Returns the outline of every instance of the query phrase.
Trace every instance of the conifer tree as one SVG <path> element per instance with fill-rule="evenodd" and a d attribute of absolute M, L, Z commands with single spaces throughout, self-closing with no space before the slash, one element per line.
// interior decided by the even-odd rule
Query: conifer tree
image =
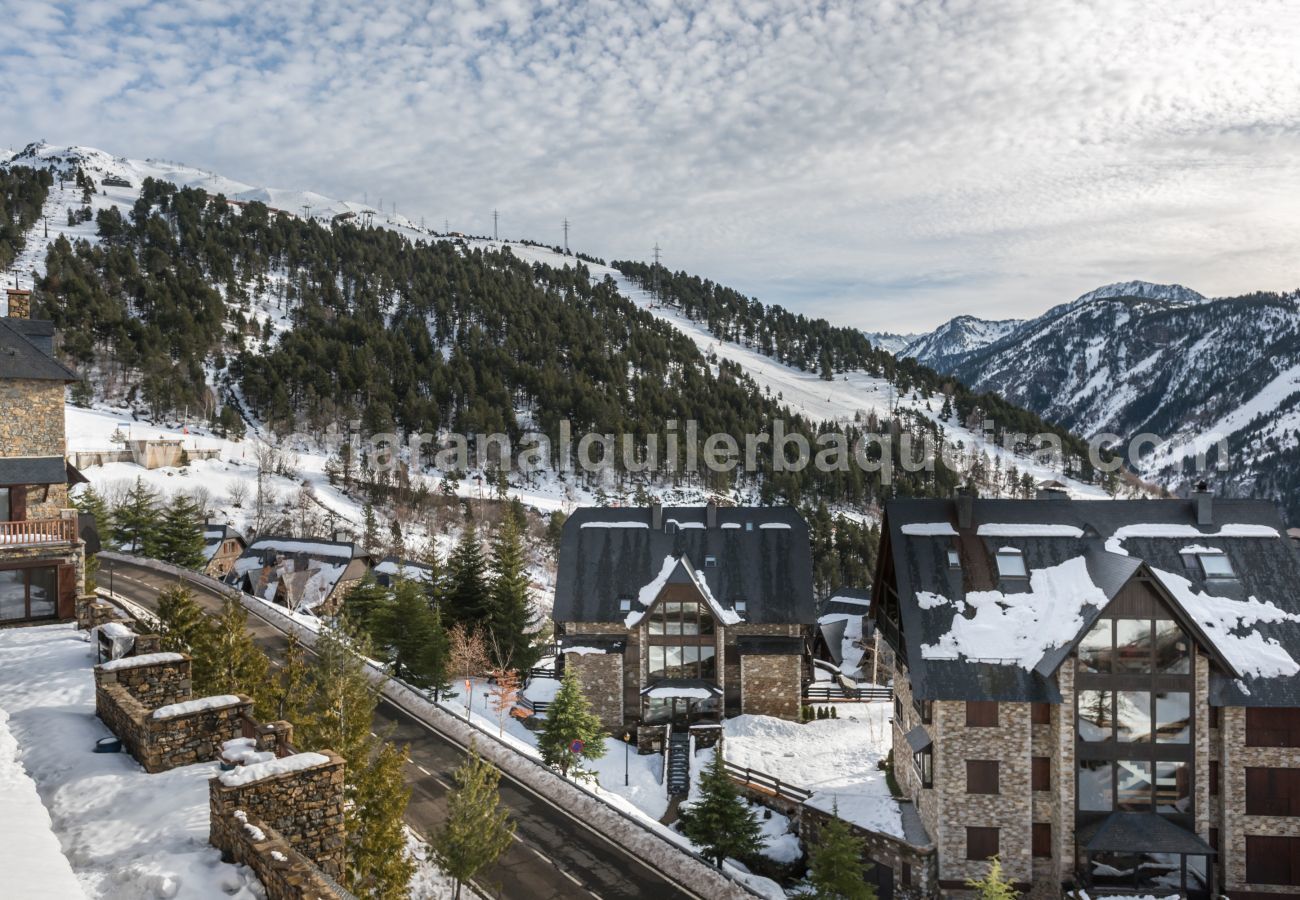
<path fill-rule="evenodd" d="M 113 512 L 113 540 L 125 551 L 153 557 L 156 553 L 156 539 L 159 523 L 156 494 L 138 476 L 135 484 Z"/>
<path fill-rule="evenodd" d="M 391 600 L 391 591 L 378 583 L 372 573 L 368 571 L 357 585 L 348 592 L 344 602 L 344 614 L 359 628 L 371 635 L 380 649 L 387 649 L 382 637 L 377 631 L 377 618 L 383 605 Z"/>
<path fill-rule="evenodd" d="M 212 663 L 217 637 L 215 624 L 195 600 L 190 590 L 179 582 L 162 590 L 158 596 L 157 618 L 162 650 L 192 655 L 191 678 L 195 693 L 201 695 L 203 686 L 213 681 Z"/>
<path fill-rule="evenodd" d="M 713 860 L 720 869 L 726 857 L 744 859 L 760 852 L 763 844 L 760 827 L 754 812 L 740 796 L 738 790 L 725 770 L 721 748 L 717 747 L 709 766 L 701 773 L 699 781 L 700 799 L 688 807 L 683 807 L 679 814 L 679 830 L 700 848 L 703 855 Z"/>
<path fill-rule="evenodd" d="M 506 516 L 493 544 L 490 596 L 491 605 L 488 626 L 491 637 L 489 644 L 496 666 L 524 671 L 532 668 L 541 653 L 536 641 L 537 621 L 530 595 L 525 553 L 519 530 L 512 516 Z"/>
<path fill-rule="evenodd" d="M 811 851 L 809 882 L 813 889 L 812 900 L 875 900 L 876 893 L 873 887 L 864 881 L 864 842 L 855 836 L 847 823 L 838 817 L 837 801 L 833 806 L 832 817 L 820 831 L 818 843 Z"/>
<path fill-rule="evenodd" d="M 296 633 L 290 632 L 288 636 L 282 664 L 266 681 L 264 688 L 254 693 L 255 707 L 259 718 L 266 720 L 284 720 L 294 723 L 304 722 L 309 699 L 307 695 L 310 675 L 310 669 L 303 644 Z"/>
<path fill-rule="evenodd" d="M 409 895 L 409 884 L 416 865 L 406 848 L 404 814 L 412 792 L 403 778 L 403 767 L 409 758 L 409 751 L 386 742 L 374 740 L 373 756 L 359 770 L 346 772 L 349 802 L 345 810 L 347 870 L 347 886 L 356 896 L 384 900 L 405 900 Z"/>
<path fill-rule="evenodd" d="M 976 892 L 980 900 L 1015 900 L 1019 895 L 1010 880 L 1003 875 L 1000 859 L 994 855 L 990 860 L 990 867 L 988 873 L 981 879 L 968 879 L 966 883 L 967 887 Z"/>
<path fill-rule="evenodd" d="M 471 743 L 469 758 L 454 774 L 457 787 L 449 794 L 447 817 L 441 829 L 434 835 L 432 843 L 439 865 L 455 882 L 454 900 L 459 900 L 461 885 L 498 859 L 510 845 L 515 829 L 506 810 L 500 808 L 498 788 L 500 773 L 492 764 L 482 759 Z"/>
<path fill-rule="evenodd" d="M 465 623 L 473 627 L 480 627 L 488 620 L 489 604 L 489 592 L 485 574 L 486 564 L 475 526 L 471 520 L 466 523 L 464 532 L 449 560 L 444 599 L 444 607 L 448 620 L 453 623 Z"/>
<path fill-rule="evenodd" d="M 368 677 L 362 657 L 369 657 L 374 653 L 369 638 L 344 618 L 320 632 L 314 647 L 316 656 L 311 668 L 309 693 L 311 697 L 304 723 L 304 744 L 313 747 L 328 747 L 340 754 L 350 767 L 366 763 L 373 716 L 378 703 L 378 690 Z"/>
<path fill-rule="evenodd" d="M 561 686 L 546 712 L 546 719 L 538 736 L 538 749 L 545 764 L 559 769 L 562 775 L 567 776 L 571 768 L 580 776 L 582 760 L 595 760 L 605 755 L 605 735 L 599 719 L 593 712 L 572 668 L 566 668 L 561 680 Z M 581 751 L 574 753 L 575 742 L 581 742 Z"/>
<path fill-rule="evenodd" d="M 393 599 L 378 608 L 376 630 L 381 640 L 390 650 L 395 674 L 417 687 L 445 690 L 447 686 L 448 646 L 446 633 L 441 624 L 441 617 L 432 610 L 419 583 L 403 579 L 397 582 Z"/>
<path fill-rule="evenodd" d="M 362 546 L 364 551 L 369 554 L 377 552 L 380 548 L 379 528 L 372 503 L 366 502 L 363 509 L 363 525 Z"/>
<path fill-rule="evenodd" d="M 91 485 L 86 485 L 84 490 L 78 493 L 73 499 L 74 504 L 80 513 L 93 515 L 97 531 L 103 544 L 107 547 L 112 547 L 112 517 L 106 501 Z"/>
<path fill-rule="evenodd" d="M 206 562 L 204 555 L 204 540 L 200 506 L 182 493 L 177 493 L 163 510 L 158 526 L 156 538 L 157 558 L 183 568 L 201 570 Z"/>
<path fill-rule="evenodd" d="M 254 697 L 265 690 L 268 682 L 269 660 L 263 651 L 254 643 L 247 626 L 247 612 L 241 602 L 228 597 L 223 600 L 221 612 L 214 620 L 214 641 L 211 648 L 211 681 L 201 685 L 194 679 L 195 695 L 242 694 Z"/>

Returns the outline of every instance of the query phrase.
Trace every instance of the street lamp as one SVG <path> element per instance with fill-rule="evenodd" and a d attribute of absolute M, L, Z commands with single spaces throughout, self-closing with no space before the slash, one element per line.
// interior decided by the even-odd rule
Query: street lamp
<path fill-rule="evenodd" d="M 630 744 L 631 737 L 630 732 L 625 731 L 623 738 L 625 745 L 625 786 L 629 786 L 629 766 Z"/>

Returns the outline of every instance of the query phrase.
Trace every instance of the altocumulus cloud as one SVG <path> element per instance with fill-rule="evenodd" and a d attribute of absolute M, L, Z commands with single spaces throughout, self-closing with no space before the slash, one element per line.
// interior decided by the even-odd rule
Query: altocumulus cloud
<path fill-rule="evenodd" d="M 558 241 L 561 217 L 574 220 L 573 245 L 602 255 L 644 257 L 657 239 L 670 262 L 806 311 L 873 328 L 918 328 L 963 311 L 999 316 L 1032 313 L 1104 281 L 1131 278 L 1183 281 L 1208 294 L 1297 285 L 1293 236 L 1300 219 L 1300 66 L 1300 7 L 1285 0 L 863 2 L 764 0 L 753 2 L 411 2 L 38 2 L 0 0 L 0 143 L 19 145 L 36 138 L 95 145 L 124 155 L 176 158 L 250 182 L 398 202 L 401 212 L 483 233 L 496 206 L 508 234 Z"/>

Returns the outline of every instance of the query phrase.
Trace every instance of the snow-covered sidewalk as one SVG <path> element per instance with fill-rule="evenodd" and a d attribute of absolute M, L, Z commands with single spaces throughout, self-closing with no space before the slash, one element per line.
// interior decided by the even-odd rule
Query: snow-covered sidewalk
<path fill-rule="evenodd" d="M 114 900 L 229 897 L 238 900 L 258 900 L 263 889 L 249 868 L 222 863 L 219 852 L 208 844 L 208 780 L 219 770 L 216 763 L 197 764 L 154 775 L 146 774 L 128 754 L 94 754 L 95 741 L 111 734 L 95 715 L 92 645 L 71 624 L 0 630 L 0 708 L 6 712 L 18 759 L 31 777 L 45 809 L 12 805 L 5 791 L 2 835 L 14 831 L 35 842 L 51 825 L 77 883 L 87 897 Z M 39 897 L 42 883 L 33 872 L 38 850 L 33 848 L 30 855 L 6 868 L 6 896 Z M 59 882 L 59 898 L 78 896 L 66 889 L 66 873 Z"/>

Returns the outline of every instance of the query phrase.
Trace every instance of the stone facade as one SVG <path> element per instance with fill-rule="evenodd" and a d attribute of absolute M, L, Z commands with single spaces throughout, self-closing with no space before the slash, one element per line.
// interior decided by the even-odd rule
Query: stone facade
<path fill-rule="evenodd" d="M 315 864 L 291 845 L 279 832 L 260 819 L 252 818 L 240 811 L 230 814 L 228 822 L 219 830 L 229 841 L 228 854 L 232 863 L 246 865 L 253 870 L 264 887 L 267 900 L 343 900 L 351 895 L 339 890 L 333 879 L 327 879 Z"/>
<path fill-rule="evenodd" d="M 279 774 L 242 785 L 224 785 L 219 776 L 210 780 L 210 843 L 222 851 L 224 858 L 233 859 L 237 847 L 245 841 L 242 824 L 234 813 L 241 811 L 252 821 L 264 822 L 294 848 L 332 878 L 338 878 L 343 871 L 345 838 L 343 806 L 344 760 L 332 751 L 319 751 L 330 760 L 317 766 Z"/>
<path fill-rule="evenodd" d="M 797 721 L 800 715 L 801 695 L 802 657 L 795 655 L 769 655 L 747 654 L 740 657 L 740 672 L 742 707 L 743 713 L 772 716 Z"/>
<path fill-rule="evenodd" d="M 919 900 L 940 896 L 936 853 L 934 846 L 917 847 L 889 835 L 864 829 L 852 823 L 847 823 L 850 829 L 863 842 L 865 859 L 890 868 L 893 873 L 893 896 L 902 900 Z M 831 818 L 828 813 L 803 805 L 798 812 L 799 830 L 804 848 L 818 846 L 819 832 Z"/>
<path fill-rule="evenodd" d="M 583 692 L 591 704 L 593 711 L 611 732 L 619 731 L 624 726 L 623 654 L 613 653 L 564 653 L 564 663 L 566 670 L 570 668 L 576 673 Z"/>
<path fill-rule="evenodd" d="M 110 685 L 119 686 L 142 706 L 150 710 L 191 699 L 191 658 L 183 654 L 175 654 L 180 660 L 168 659 L 132 665 L 103 664 L 95 667 L 95 676 L 97 696 L 97 713 L 99 694 Z M 117 663 L 127 663 L 144 655 L 137 652 Z"/>
<path fill-rule="evenodd" d="M 1 379 L 0 384 L 0 457 L 63 457 L 65 453 L 64 412 L 64 385 L 60 381 L 28 379 Z"/>

